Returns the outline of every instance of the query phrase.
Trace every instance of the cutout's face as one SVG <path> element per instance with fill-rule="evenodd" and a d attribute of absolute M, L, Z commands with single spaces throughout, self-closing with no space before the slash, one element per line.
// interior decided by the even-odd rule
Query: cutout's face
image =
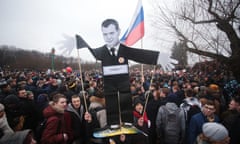
<path fill-rule="evenodd" d="M 112 47 L 116 46 L 119 42 L 119 40 L 120 30 L 117 30 L 115 25 L 111 24 L 110 25 L 106 27 L 102 27 L 102 32 L 104 40 L 107 46 L 111 48 Z"/>

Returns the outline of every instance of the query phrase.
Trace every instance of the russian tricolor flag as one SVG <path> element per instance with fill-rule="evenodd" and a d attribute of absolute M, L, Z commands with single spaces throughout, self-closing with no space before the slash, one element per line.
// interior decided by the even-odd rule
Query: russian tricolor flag
<path fill-rule="evenodd" d="M 134 44 L 144 36 L 144 13 L 142 4 L 142 0 L 139 0 L 138 3 L 135 13 L 129 27 L 122 37 L 120 41 L 128 46 L 130 46 Z"/>

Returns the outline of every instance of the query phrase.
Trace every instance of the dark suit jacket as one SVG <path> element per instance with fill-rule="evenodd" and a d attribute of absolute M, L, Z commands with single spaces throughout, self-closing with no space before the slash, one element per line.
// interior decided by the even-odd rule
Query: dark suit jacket
<path fill-rule="evenodd" d="M 158 58 L 159 52 L 152 51 L 140 49 L 131 48 L 124 45 L 120 44 L 118 51 L 117 56 L 112 56 L 106 45 L 99 48 L 94 49 L 88 48 L 96 59 L 101 61 L 103 70 L 104 89 L 104 93 L 106 101 L 107 116 L 107 120 L 109 125 L 119 123 L 119 111 L 118 106 L 120 103 L 121 109 L 121 120 L 124 122 L 133 122 L 132 109 L 132 102 L 130 90 L 130 86 L 128 66 L 128 60 L 132 60 L 138 62 L 146 64 L 157 64 L 157 60 Z M 120 102 L 116 96 L 118 96 L 118 91 L 121 98 Z"/>
<path fill-rule="evenodd" d="M 123 57 L 125 60 L 124 64 L 127 64 L 128 59 L 131 60 L 141 63 L 148 64 L 156 65 L 157 63 L 159 52 L 155 51 L 134 48 L 128 47 L 122 44 L 120 44 L 118 53 L 117 57 Z M 119 64 L 119 63 L 115 61 L 111 61 L 111 55 L 106 45 L 102 46 L 102 47 L 94 49 L 89 48 L 89 49 L 95 58 L 102 61 L 102 66 L 114 65 Z"/>

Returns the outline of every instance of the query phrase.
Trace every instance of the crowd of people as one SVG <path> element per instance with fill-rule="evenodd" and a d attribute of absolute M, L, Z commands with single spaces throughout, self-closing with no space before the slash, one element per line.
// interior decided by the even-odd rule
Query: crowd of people
<path fill-rule="evenodd" d="M 240 99 L 239 94 L 240 86 L 234 77 L 223 72 L 211 71 L 201 71 L 181 70 L 173 72 L 165 72 L 161 69 L 153 70 L 147 70 L 142 73 L 137 69 L 130 70 L 130 87 L 132 99 L 132 109 L 133 123 L 142 133 L 127 135 L 124 134 L 116 136 L 101 139 L 93 137 L 93 132 L 107 126 L 107 115 L 103 87 L 102 72 L 94 70 L 82 73 L 61 71 L 51 72 L 39 72 L 31 70 L 19 71 L 1 70 L 0 92 L 0 143 L 29 144 L 39 143 L 46 144 L 99 144 L 112 143 L 135 144 L 214 144 L 236 144 L 240 143 Z M 39 124 L 43 122 L 46 119 L 46 123 L 43 132 L 40 134 L 38 130 Z"/>

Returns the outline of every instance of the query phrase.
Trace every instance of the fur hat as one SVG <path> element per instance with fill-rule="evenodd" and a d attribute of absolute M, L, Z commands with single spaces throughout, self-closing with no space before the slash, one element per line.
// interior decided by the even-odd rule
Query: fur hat
<path fill-rule="evenodd" d="M 103 105 L 104 107 L 105 105 L 105 100 L 103 91 L 99 89 L 97 89 L 95 93 L 93 93 L 95 94 L 90 97 L 90 102 L 97 102 Z"/>
<path fill-rule="evenodd" d="M 227 136 L 228 138 L 228 132 L 226 128 L 221 124 L 214 122 L 209 122 L 205 123 L 202 127 L 203 134 L 211 140 L 214 141 L 221 141 L 225 139 Z"/>
<path fill-rule="evenodd" d="M 95 90 L 93 96 L 95 96 L 99 98 L 104 98 L 104 93 L 102 89 L 98 88 L 96 89 Z"/>

